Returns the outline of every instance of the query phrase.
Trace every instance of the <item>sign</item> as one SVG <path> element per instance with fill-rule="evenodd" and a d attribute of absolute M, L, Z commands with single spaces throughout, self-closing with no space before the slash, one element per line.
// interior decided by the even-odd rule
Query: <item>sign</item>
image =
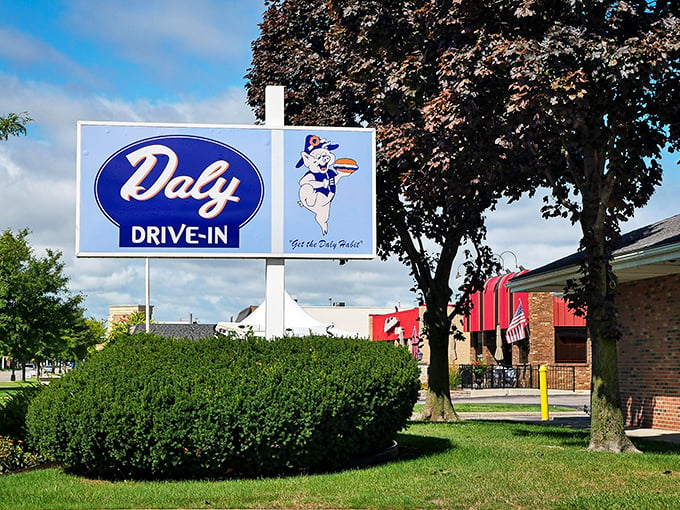
<path fill-rule="evenodd" d="M 101 123 L 80 121 L 78 125 L 76 254 L 81 257 L 332 258 L 374 258 L 376 247 L 375 192 L 375 131 L 370 129 L 299 127 L 272 128 L 256 126 L 122 123 Z M 283 150 L 272 154 L 272 136 L 283 134 Z M 282 168 L 283 177 L 273 175 L 274 168 Z"/>

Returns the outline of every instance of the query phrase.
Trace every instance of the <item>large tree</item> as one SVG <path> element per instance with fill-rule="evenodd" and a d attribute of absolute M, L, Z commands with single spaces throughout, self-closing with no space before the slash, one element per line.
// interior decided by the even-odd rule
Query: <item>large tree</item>
<path fill-rule="evenodd" d="M 513 183 L 504 190 L 510 198 L 519 198 L 524 191 L 546 186 L 552 191 L 544 209 L 545 216 L 566 216 L 582 227 L 583 277 L 566 290 L 576 305 L 586 312 L 593 349 L 592 425 L 591 448 L 618 451 L 634 449 L 624 432 L 617 374 L 616 343 L 621 334 L 615 306 L 616 280 L 609 261 L 619 235 L 619 224 L 646 203 L 663 176 L 658 161 L 663 147 L 678 147 L 680 104 L 678 96 L 678 1 L 528 0 L 371 1 L 333 0 L 319 4 L 269 0 L 260 38 L 254 44 L 253 67 L 249 74 L 249 100 L 261 113 L 264 84 L 287 85 L 289 122 L 377 126 L 379 138 L 379 167 L 380 255 L 396 254 L 410 266 L 429 313 L 426 318 L 433 355 L 428 409 L 433 417 L 446 416 L 444 377 L 440 377 L 447 327 L 443 304 L 450 296 L 450 264 L 464 239 L 473 239 L 475 247 L 483 238 L 482 211 L 493 205 L 502 182 Z M 478 284 L 482 271 L 476 273 L 466 291 Z M 430 252 L 423 248 L 432 239 L 438 248 Z"/>
<path fill-rule="evenodd" d="M 0 346 L 4 353 L 23 363 L 32 359 L 42 360 L 51 358 L 66 350 L 68 338 L 82 331 L 84 324 L 82 320 L 83 311 L 80 305 L 83 299 L 81 295 L 71 293 L 68 287 L 68 277 L 63 274 L 64 265 L 61 259 L 61 253 L 47 249 L 46 256 L 40 257 L 36 256 L 28 241 L 29 230 L 22 230 L 15 235 L 8 229 L 0 233 Z"/>
<path fill-rule="evenodd" d="M 428 103 L 443 94 L 438 65 L 444 49 L 432 35 L 430 23 L 423 9 L 431 2 L 379 0 L 311 2 L 301 0 L 268 0 L 260 36 L 253 44 L 253 61 L 247 77 L 249 100 L 259 118 L 263 118 L 265 85 L 283 85 L 286 89 L 286 120 L 287 124 L 312 125 L 372 126 L 377 129 L 378 146 L 377 179 L 378 235 L 379 253 L 382 258 L 395 255 L 410 268 L 420 300 L 427 305 L 424 322 L 431 355 L 428 376 L 428 393 L 423 417 L 435 420 L 458 419 L 449 396 L 448 348 L 453 316 L 465 312 L 469 305 L 469 292 L 478 289 L 495 265 L 490 249 L 485 244 L 484 212 L 495 205 L 502 189 L 497 182 L 479 174 L 485 156 L 476 150 L 474 127 L 460 133 L 456 143 L 440 138 L 441 125 L 452 120 L 427 118 Z M 455 302 L 452 310 L 447 309 L 453 295 L 450 283 L 454 258 L 465 255 L 467 272 L 460 299 Z M 477 116 L 477 125 L 493 131 L 493 120 Z M 473 101 L 462 109 L 476 109 Z M 470 246 L 464 255 L 463 246 Z"/>
<path fill-rule="evenodd" d="M 473 97 L 496 103 L 502 134 L 481 132 L 478 142 L 491 157 L 489 167 L 502 178 L 549 187 L 551 194 L 545 197 L 544 216 L 565 216 L 582 229 L 581 249 L 586 253 L 580 280 L 569 282 L 565 292 L 586 317 L 592 345 L 592 413 L 590 449 L 616 451 L 635 450 L 624 432 L 624 418 L 620 400 L 617 364 L 617 342 L 621 335 L 616 306 L 616 279 L 610 263 L 620 232 L 620 223 L 633 216 L 635 209 L 646 204 L 663 177 L 659 161 L 663 150 L 679 147 L 680 100 L 678 87 L 680 39 L 677 2 L 664 1 L 558 0 L 504 0 L 492 1 L 460 0 L 430 4 L 429 12 L 452 33 L 469 33 L 469 39 L 452 41 L 449 57 L 440 67 L 440 75 L 457 85 L 455 97 L 444 95 L 432 103 L 431 113 L 437 123 L 441 117 L 451 119 L 448 138 L 455 136 L 458 123 L 464 125 L 458 106 Z M 518 198 L 522 188 L 518 189 L 510 195 Z"/>

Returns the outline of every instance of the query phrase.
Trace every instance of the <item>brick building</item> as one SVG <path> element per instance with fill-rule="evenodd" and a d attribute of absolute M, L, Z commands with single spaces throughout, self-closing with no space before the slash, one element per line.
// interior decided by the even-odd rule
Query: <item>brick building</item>
<path fill-rule="evenodd" d="M 623 235 L 613 255 L 612 268 L 618 279 L 616 302 L 619 310 L 622 327 L 622 337 L 618 346 L 619 378 L 621 395 L 627 426 L 680 430 L 680 214 Z M 575 277 L 584 254 L 579 252 L 513 279 L 509 286 L 512 291 L 561 292 L 567 279 Z"/>
<path fill-rule="evenodd" d="M 146 305 L 111 305 L 109 308 L 109 312 L 107 324 L 107 332 L 110 331 L 112 326 L 117 323 L 124 321 L 131 315 L 135 313 L 141 313 L 146 315 Z M 153 305 L 150 308 L 150 315 L 152 318 L 153 312 Z"/>
<path fill-rule="evenodd" d="M 528 292 L 511 293 L 505 285 L 521 272 L 496 276 L 488 280 L 484 289 L 473 296 L 473 310 L 469 316 L 454 318 L 457 328 L 463 327 L 463 340 L 455 340 L 452 334 L 449 340 L 449 364 L 464 366 L 481 357 L 486 364 L 494 366 L 527 365 L 514 380 L 505 383 L 521 387 L 538 387 L 538 365 L 549 365 L 549 384 L 551 388 L 586 390 L 590 388 L 591 361 L 590 344 L 586 335 L 585 321 L 569 311 L 563 299 L 554 296 L 548 292 Z M 421 330 L 426 306 L 370 316 L 370 340 L 398 341 L 401 333 L 402 341 L 408 348 L 414 333 L 423 340 L 418 349 L 423 370 L 429 365 L 429 347 Z M 506 340 L 506 332 L 510 321 L 520 301 L 529 319 L 529 339 L 508 344 Z M 492 385 L 499 383 L 491 380 L 491 373 L 487 382 Z M 463 385 L 472 383 L 463 377 Z"/>

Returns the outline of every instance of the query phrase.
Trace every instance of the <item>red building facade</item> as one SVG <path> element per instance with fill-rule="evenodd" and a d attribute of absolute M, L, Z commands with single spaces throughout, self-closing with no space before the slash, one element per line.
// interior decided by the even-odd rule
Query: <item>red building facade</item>
<path fill-rule="evenodd" d="M 423 327 L 423 315 L 426 309 L 425 305 L 410 309 L 398 311 L 388 314 L 370 316 L 370 338 L 374 341 L 399 341 L 403 335 L 403 343 L 413 352 L 412 338 L 414 334 L 420 339 L 418 350 L 420 362 L 424 365 L 422 379 L 426 381 L 425 369 L 430 359 L 430 350 Z M 470 364 L 470 351 L 469 334 L 464 334 L 464 341 L 454 339 L 452 334 L 449 340 L 449 365 Z M 454 319 L 460 329 L 461 317 Z"/>

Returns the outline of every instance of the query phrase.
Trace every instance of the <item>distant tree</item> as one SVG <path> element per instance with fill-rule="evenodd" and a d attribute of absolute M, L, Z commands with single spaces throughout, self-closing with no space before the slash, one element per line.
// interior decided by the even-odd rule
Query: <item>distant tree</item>
<path fill-rule="evenodd" d="M 81 316 L 76 319 L 74 327 L 65 334 L 66 345 L 65 350 L 56 358 L 71 361 L 82 361 L 94 352 L 96 345 L 104 343 L 106 335 L 106 328 L 103 321 L 92 318 L 85 318 Z"/>
<path fill-rule="evenodd" d="M 247 75 L 249 100 L 259 118 L 263 118 L 265 85 L 283 85 L 286 90 L 286 120 L 287 124 L 376 127 L 378 140 L 377 171 L 378 240 L 380 257 L 393 255 L 409 267 L 421 302 L 427 305 L 424 323 L 431 354 L 428 375 L 428 394 L 423 416 L 432 420 L 456 420 L 457 416 L 450 400 L 448 349 L 453 317 L 469 309 L 469 294 L 480 287 L 495 264 L 491 251 L 485 244 L 484 213 L 495 205 L 504 183 L 490 179 L 481 171 L 484 155 L 476 151 L 474 127 L 452 141 L 441 137 L 442 123 L 450 124 L 451 118 L 435 119 L 427 115 L 430 102 L 443 93 L 438 66 L 444 49 L 432 35 L 429 20 L 421 14 L 430 1 L 354 0 L 311 2 L 300 0 L 268 0 L 260 36 L 253 44 L 253 64 Z M 465 255 L 466 278 L 452 310 L 447 309 L 453 294 L 450 283 L 454 258 Z M 477 125 L 493 131 L 493 124 L 480 115 Z"/>
<path fill-rule="evenodd" d="M 140 311 L 135 311 L 124 317 L 119 321 L 109 325 L 109 331 L 106 337 L 106 345 L 110 344 L 125 336 L 129 335 L 131 328 L 137 325 L 146 323 L 146 316 L 144 312 Z"/>
<path fill-rule="evenodd" d="M 620 236 L 620 223 L 633 216 L 636 209 L 646 204 L 663 177 L 659 161 L 663 148 L 678 149 L 680 137 L 680 60 L 679 3 L 674 1 L 550 0 L 501 0 L 489 2 L 459 0 L 431 3 L 423 14 L 431 20 L 434 37 L 450 49 L 439 67 L 439 78 L 451 86 L 440 89 L 440 97 L 431 102 L 427 115 L 428 122 L 446 127 L 440 137 L 451 140 L 471 123 L 461 108 L 474 100 L 482 112 L 494 109 L 497 115 L 492 125 L 501 129 L 479 130 L 476 145 L 488 155 L 486 167 L 507 182 L 531 183 L 534 190 L 543 185 L 551 191 L 542 210 L 545 217 L 563 216 L 580 225 L 583 235 L 580 245 L 585 254 L 581 279 L 569 283 L 565 292 L 581 313 L 585 313 L 592 346 L 592 413 L 590 450 L 626 451 L 635 449 L 625 433 L 619 390 L 616 347 L 621 333 L 615 301 L 617 281 L 611 266 L 612 253 Z M 507 191 L 514 198 L 521 196 L 523 185 Z"/>
<path fill-rule="evenodd" d="M 9 229 L 0 233 L 0 342 L 5 354 L 23 363 L 32 359 L 44 360 L 64 350 L 66 342 L 66 335 L 70 332 L 78 329 L 78 323 L 83 313 L 81 306 L 83 296 L 72 294 L 68 288 L 68 277 L 63 274 L 64 267 L 60 252 L 47 249 L 45 257 L 37 257 L 28 241 L 29 230 L 22 230 L 15 235 Z M 21 377 L 25 380 L 25 370 Z"/>
<path fill-rule="evenodd" d="M 9 136 L 17 136 L 22 134 L 26 135 L 26 124 L 33 120 L 25 112 L 18 114 L 10 113 L 5 117 L 0 117 L 0 140 L 8 140 Z"/>

